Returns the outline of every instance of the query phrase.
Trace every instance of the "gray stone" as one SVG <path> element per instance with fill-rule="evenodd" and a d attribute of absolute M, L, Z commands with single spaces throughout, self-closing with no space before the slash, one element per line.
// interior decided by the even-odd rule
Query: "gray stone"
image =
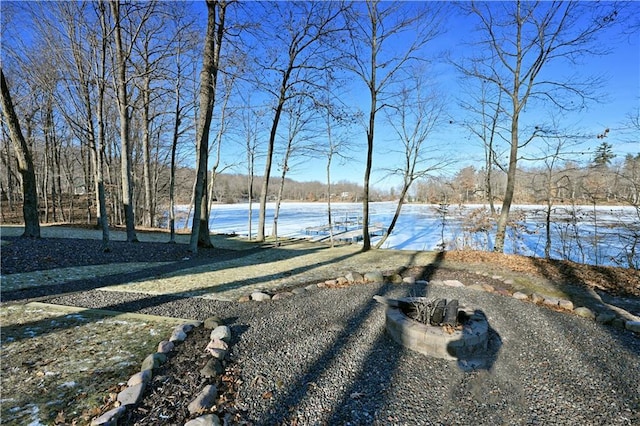
<path fill-rule="evenodd" d="M 126 388 L 118 394 L 117 399 L 123 406 L 130 405 L 134 405 L 138 403 L 141 399 L 146 385 L 147 384 L 143 382 Z"/>
<path fill-rule="evenodd" d="M 284 292 L 280 292 L 276 294 L 272 297 L 272 300 L 280 300 L 288 298 L 294 296 L 294 293 L 286 291 Z"/>
<path fill-rule="evenodd" d="M 443 284 L 450 287 L 465 287 L 463 283 L 458 280 L 445 280 L 444 279 Z"/>
<path fill-rule="evenodd" d="M 208 330 L 212 330 L 218 326 L 220 325 L 224 325 L 224 321 L 219 316 L 213 315 L 215 316 L 210 317 L 205 320 L 204 321 L 204 327 Z"/>
<path fill-rule="evenodd" d="M 142 364 L 140 371 L 148 370 L 152 370 L 153 368 L 157 368 L 166 361 L 166 355 L 159 353 L 155 353 L 146 357 Z"/>
<path fill-rule="evenodd" d="M 351 271 L 353 272 L 346 273 L 345 277 L 348 281 L 350 283 L 362 283 L 364 280 L 363 276 L 360 273 Z"/>
<path fill-rule="evenodd" d="M 586 307 L 578 307 L 574 309 L 574 313 L 578 316 L 580 317 L 589 319 L 594 320 L 596 316 L 595 315 L 593 311 Z"/>
<path fill-rule="evenodd" d="M 308 285 L 304 288 L 306 292 L 307 291 L 313 291 L 318 289 L 319 288 L 318 285 L 320 284 L 312 284 Z"/>
<path fill-rule="evenodd" d="M 615 318 L 616 320 L 616 314 L 609 312 L 602 312 L 597 315 L 595 319 L 597 323 L 603 324 L 607 324 L 611 323 Z"/>
<path fill-rule="evenodd" d="M 291 290 L 291 294 L 292 292 L 295 296 L 296 295 L 302 294 L 306 292 L 305 288 L 295 288 Z"/>
<path fill-rule="evenodd" d="M 536 293 L 534 293 L 531 295 L 532 301 L 533 303 L 537 303 L 535 304 L 541 303 L 545 300 L 544 297 Z"/>
<path fill-rule="evenodd" d="M 207 414 L 191 420 L 184 424 L 184 426 L 221 426 L 220 420 L 218 416 L 214 414 Z"/>
<path fill-rule="evenodd" d="M 503 282 L 504 284 L 509 285 L 513 285 L 515 283 L 513 279 L 505 279 Z"/>
<path fill-rule="evenodd" d="M 157 352 L 162 353 L 167 353 L 171 352 L 174 348 L 175 346 L 173 342 L 167 341 L 163 341 L 158 344 L 158 347 Z"/>
<path fill-rule="evenodd" d="M 251 299 L 259 302 L 271 300 L 271 296 L 269 294 L 262 292 L 256 291 L 251 294 Z"/>
<path fill-rule="evenodd" d="M 186 323 L 179 326 L 185 333 L 188 333 L 192 331 L 196 326 L 196 324 L 192 323 Z"/>
<path fill-rule="evenodd" d="M 338 281 L 335 279 L 329 279 L 331 280 L 327 280 L 323 283 L 320 283 L 316 286 L 321 288 L 320 284 L 324 284 L 324 286 L 334 286 L 338 284 Z"/>
<path fill-rule="evenodd" d="M 213 330 L 212 331 L 210 335 L 210 340 L 214 340 L 219 339 L 224 341 L 229 342 L 231 338 L 231 332 L 229 327 L 227 326 L 222 325 L 217 327 Z"/>
<path fill-rule="evenodd" d="M 204 367 L 200 371 L 200 375 L 206 378 L 210 378 L 215 377 L 223 373 L 223 367 L 219 359 L 215 358 L 210 358 Z"/>
<path fill-rule="evenodd" d="M 152 371 L 149 369 L 145 369 L 135 374 L 130 377 L 127 383 L 128 386 L 132 386 L 136 385 L 140 383 L 148 383 L 152 377 Z"/>
<path fill-rule="evenodd" d="M 372 271 L 372 272 L 368 272 L 364 274 L 364 277 L 363 277 L 366 282 L 369 282 L 380 283 L 384 281 L 384 277 L 381 271 Z"/>
<path fill-rule="evenodd" d="M 125 414 L 126 410 L 126 406 L 122 405 L 118 407 L 110 410 L 106 412 L 100 416 L 96 418 L 91 421 L 91 426 L 116 426 L 120 417 Z"/>
<path fill-rule="evenodd" d="M 191 415 L 201 413 L 210 409 L 214 405 L 217 394 L 217 390 L 216 386 L 212 385 L 206 385 L 203 389 L 198 395 L 188 406 L 188 410 Z"/>
<path fill-rule="evenodd" d="M 178 328 L 174 329 L 170 338 L 169 339 L 170 342 L 181 342 L 185 340 L 187 336 L 187 335 L 181 328 Z"/>
<path fill-rule="evenodd" d="M 415 277 L 411 276 L 408 276 L 403 278 L 403 283 L 412 285 L 415 284 L 416 280 Z"/>
<path fill-rule="evenodd" d="M 528 299 L 528 295 L 524 293 L 517 291 L 513 293 L 512 297 L 519 300 L 526 300 Z"/>
<path fill-rule="evenodd" d="M 229 346 L 227 342 L 221 339 L 216 338 L 210 341 L 208 347 L 213 348 L 227 350 L 229 349 Z"/>
<path fill-rule="evenodd" d="M 221 360 L 223 360 L 226 356 L 228 351 L 224 350 L 225 349 L 213 348 L 207 348 L 207 352 L 214 358 Z"/>
<path fill-rule="evenodd" d="M 625 322 L 625 328 L 635 333 L 640 333 L 640 321 L 634 321 L 630 320 Z"/>
<path fill-rule="evenodd" d="M 566 310 L 571 311 L 574 309 L 574 304 L 570 300 L 562 299 L 560 301 L 559 299 L 558 306 L 561 308 Z"/>
<path fill-rule="evenodd" d="M 157 361 L 154 357 L 152 353 L 151 355 L 149 355 L 143 360 L 140 371 L 151 370 L 154 368 L 158 368 L 160 365 L 159 361 Z"/>
<path fill-rule="evenodd" d="M 396 284 L 401 284 L 402 282 L 402 277 L 401 275 L 396 273 L 389 276 L 388 279 L 391 283 Z"/>
<path fill-rule="evenodd" d="M 556 308 L 559 304 L 559 299 L 551 297 L 545 297 L 543 301 L 543 304 L 547 306 L 556 306 Z"/>
<path fill-rule="evenodd" d="M 478 284 L 473 284 L 468 286 L 467 287 L 467 288 L 472 290 L 479 291 L 485 291 L 484 287 L 482 285 Z"/>

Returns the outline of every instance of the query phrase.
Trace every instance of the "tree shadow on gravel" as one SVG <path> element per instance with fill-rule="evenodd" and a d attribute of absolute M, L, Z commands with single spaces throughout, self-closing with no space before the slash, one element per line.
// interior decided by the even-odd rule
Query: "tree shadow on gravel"
<path fill-rule="evenodd" d="M 223 267 L 218 266 L 222 262 L 238 260 L 269 250 L 261 247 L 245 250 L 236 250 L 212 248 L 199 250 L 199 255 L 189 255 L 186 244 L 179 250 L 177 255 L 173 252 L 169 258 L 158 256 L 152 251 L 158 244 L 162 247 L 176 247 L 165 243 L 122 243 L 128 248 L 134 247 L 138 249 L 124 252 L 124 259 L 128 262 L 171 262 L 164 264 L 130 272 L 125 272 L 90 278 L 82 278 L 58 284 L 41 286 L 0 292 L 0 303 L 60 295 L 66 293 L 91 290 L 98 288 L 129 283 L 150 278 L 154 278 L 167 274 L 173 274 L 204 266 L 211 266 L 211 271 L 222 270 L 239 266 L 232 263 Z M 264 262 L 280 261 L 310 254 L 327 248 L 321 246 L 300 250 L 278 249 L 277 259 Z M 98 256 L 98 260 L 84 259 L 84 263 L 73 261 L 76 266 L 83 266 L 123 262 L 123 256 L 113 257 L 111 253 L 103 254 L 104 258 L 94 252 L 91 257 Z M 47 249 L 38 248 L 39 239 L 32 247 L 33 254 L 22 253 L 21 257 L 40 258 L 50 256 Z M 72 257 L 74 253 L 59 252 L 51 256 L 51 263 L 64 267 L 69 266 L 64 257 Z M 9 262 L 16 256 L 2 250 L 2 263 Z M 268 275 L 253 280 L 264 280 Z M 241 285 L 231 285 L 232 289 Z M 316 266 L 312 264 L 309 268 Z M 278 276 L 274 274 L 271 278 Z"/>
<path fill-rule="evenodd" d="M 124 272 L 98 277 L 77 279 L 59 284 L 38 286 L 9 291 L 3 291 L 0 295 L 1 303 L 54 296 L 72 292 L 93 290 L 97 288 L 123 284 L 185 270 L 204 265 L 214 265 L 218 263 L 251 255 L 255 251 L 237 251 L 214 249 L 204 249 L 201 251 L 209 251 L 211 258 L 199 258 L 176 261 L 131 272 Z"/>
<path fill-rule="evenodd" d="M 386 391 L 399 362 L 404 349 L 396 346 L 392 339 L 381 328 L 376 339 L 364 357 L 358 375 L 340 395 L 328 420 L 322 424 L 336 425 L 347 424 L 369 424 L 373 423 L 375 413 L 384 405 Z M 357 330 L 363 327 L 368 317 L 381 308 L 375 300 L 371 298 L 347 322 L 344 328 L 334 339 L 334 344 L 321 353 L 313 364 L 288 388 L 279 393 L 271 405 L 274 409 L 266 418 L 260 420 L 258 424 L 263 425 L 285 424 L 291 409 L 299 405 L 307 395 L 311 384 L 319 380 L 325 370 L 332 367 L 333 362 L 347 346 L 350 340 L 359 336 Z M 444 259 L 444 253 L 438 253 L 433 262 L 421 268 L 419 279 L 429 281 Z M 376 294 L 382 296 L 399 287 L 391 283 L 381 283 Z M 397 272 L 401 275 L 413 265 L 414 261 L 413 257 Z M 406 296 L 420 290 L 418 285 L 408 288 Z M 380 356 L 385 356 L 385 369 L 380 371 Z M 380 350 L 391 346 L 394 350 Z"/>
<path fill-rule="evenodd" d="M 12 302 L 24 300 L 26 294 L 31 298 L 39 294 L 47 299 L 41 301 L 57 303 L 56 297 L 64 296 L 74 292 L 93 290 L 102 287 L 122 284 L 178 271 L 192 268 L 203 264 L 197 260 L 177 264 L 164 265 L 130 273 L 115 274 L 98 280 L 84 279 L 48 287 L 13 291 L 2 294 L 2 302 Z M 156 295 L 145 295 L 141 298 L 115 303 L 107 303 L 98 307 L 92 306 L 90 308 L 127 313 L 134 313 L 147 310 L 177 301 L 192 298 L 194 291 L 188 294 L 180 293 Z M 198 289 L 198 293 L 209 293 L 213 290 L 224 290 L 235 289 L 254 284 L 258 282 L 271 280 L 281 277 L 281 273 L 274 273 L 248 279 L 242 278 L 224 284 Z M 321 266 L 335 262 L 339 262 L 356 254 L 352 253 L 288 271 L 292 274 L 304 273 Z M 48 326 L 50 319 L 18 325 L 22 328 L 26 327 L 42 329 L 43 334 L 54 331 Z M 204 264 L 211 264 L 248 255 L 246 250 L 239 253 L 233 253 L 230 257 L 217 259 L 213 262 L 209 261 Z M 289 258 L 309 253 L 308 251 L 288 250 Z M 21 338 L 16 336 L 17 341 L 30 336 L 24 336 Z M 72 306 L 86 307 L 79 303 Z M 186 318 L 190 319 L 205 319 L 203 318 Z M 229 264 L 229 269 L 235 266 Z"/>

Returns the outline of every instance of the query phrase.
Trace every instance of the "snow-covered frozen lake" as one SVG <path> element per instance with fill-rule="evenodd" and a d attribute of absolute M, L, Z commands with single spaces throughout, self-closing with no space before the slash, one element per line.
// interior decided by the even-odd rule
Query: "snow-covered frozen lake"
<path fill-rule="evenodd" d="M 640 222 L 637 211 L 632 207 L 590 206 L 555 206 L 552 212 L 551 238 L 552 242 L 551 257 L 557 259 L 567 259 L 583 263 L 640 267 Z M 480 205 L 450 205 L 444 209 L 437 205 L 421 204 L 405 204 L 395 228 L 384 244 L 384 248 L 407 250 L 434 250 L 444 246 L 448 249 L 470 249 L 493 250 L 494 224 L 488 217 L 488 207 Z M 518 226 L 510 227 L 505 245 L 505 252 L 543 257 L 546 237 L 544 206 L 525 205 L 512 207 L 511 216 Z M 278 236 L 283 237 L 307 237 L 305 228 L 327 224 L 327 205 L 323 203 L 282 203 L 278 223 Z M 248 203 L 234 204 L 218 204 L 213 206 L 210 217 L 210 230 L 214 233 L 230 233 L 248 236 Z M 392 202 L 370 203 L 370 224 L 388 227 L 397 205 Z M 362 203 L 334 203 L 332 207 L 333 222 L 339 222 L 348 217 L 361 216 Z M 275 203 L 267 205 L 266 235 L 271 235 Z M 256 232 L 258 220 L 258 203 L 253 203 L 252 234 Z M 187 206 L 179 206 L 175 211 L 186 213 Z M 380 237 L 372 237 L 372 244 L 376 243 Z M 184 222 L 175 224 L 180 229 Z"/>

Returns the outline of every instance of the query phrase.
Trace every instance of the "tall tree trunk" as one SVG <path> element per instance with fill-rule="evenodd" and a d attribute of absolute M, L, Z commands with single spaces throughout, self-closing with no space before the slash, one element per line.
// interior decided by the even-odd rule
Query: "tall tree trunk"
<path fill-rule="evenodd" d="M 277 195 L 276 203 L 274 211 L 274 217 L 273 224 L 272 235 L 275 239 L 277 245 L 278 239 L 278 235 L 277 224 L 279 216 L 279 213 L 283 195 L 285 180 L 288 169 L 288 164 L 292 150 L 293 141 L 295 136 L 290 134 L 282 163 L 282 170 L 281 179 Z"/>
<path fill-rule="evenodd" d="M 27 144 L 21 131 L 19 121 L 14 109 L 9 90 L 1 66 L 0 69 L 0 91 L 3 113 L 6 122 L 9 128 L 11 138 L 17 158 L 19 171 L 22 177 L 23 197 L 23 215 L 25 226 L 22 236 L 29 237 L 40 238 L 40 228 L 38 206 L 37 184 L 32 157 Z"/>
<path fill-rule="evenodd" d="M 151 134 L 150 105 L 150 78 L 147 73 L 144 79 L 142 118 L 143 124 L 142 151 L 143 173 L 144 199 L 144 208 L 143 221 L 146 227 L 154 227 L 153 203 L 152 202 L 153 194 L 151 186 L 150 145 Z"/>
<path fill-rule="evenodd" d="M 290 75 L 292 64 L 291 64 L 285 75 L 281 86 L 280 95 L 276 109 L 270 133 L 265 164 L 265 171 L 264 173 L 260 197 L 259 220 L 256 240 L 262 243 L 265 239 L 266 207 L 268 199 L 268 190 L 275 144 L 275 140 L 277 135 L 277 131 L 286 96 L 286 88 L 289 75 Z"/>
<path fill-rule="evenodd" d="M 375 119 L 377 104 L 377 93 L 373 88 L 371 91 L 371 108 L 369 116 L 369 126 L 367 130 L 367 154 L 364 178 L 363 199 L 363 222 L 362 220 L 363 244 L 362 251 L 365 252 L 371 249 L 371 245 L 369 231 L 369 200 L 370 178 L 372 166 L 373 151 L 374 135 Z M 372 80 L 375 86 L 375 65 L 372 68 Z"/>
<path fill-rule="evenodd" d="M 209 133 L 215 97 L 221 45 L 224 33 L 224 23 L 226 7 L 226 1 L 207 0 L 208 19 L 203 56 L 203 66 L 200 77 L 201 84 L 200 89 L 200 108 L 197 132 L 197 162 L 196 179 L 194 191 L 194 211 L 190 242 L 190 250 L 196 254 L 198 246 L 211 247 L 212 245 L 209 233 L 208 219 L 207 181 L 208 167 Z M 218 19 L 215 18 L 219 9 Z"/>
<path fill-rule="evenodd" d="M 508 221 L 514 194 L 517 168 L 518 143 L 518 119 L 519 109 L 517 101 L 514 98 L 513 119 L 512 117 L 511 130 L 510 153 L 506 187 L 500 215 L 498 219 L 494 249 L 495 252 L 503 252 Z M 519 93 L 515 89 L 514 93 Z"/>
<path fill-rule="evenodd" d="M 99 4 L 102 35 L 101 48 L 99 53 L 100 63 L 99 67 L 98 88 L 97 111 L 96 110 L 98 130 L 97 128 L 97 144 L 93 141 L 92 146 L 96 154 L 95 177 L 96 185 L 98 213 L 98 223 L 102 232 L 102 249 L 106 252 L 110 251 L 109 217 L 107 211 L 107 204 L 104 178 L 105 162 L 105 119 L 104 104 L 106 64 L 107 38 L 108 31 L 105 18 L 106 12 L 104 4 Z M 91 105 L 87 104 L 88 111 L 91 111 Z M 87 91 L 87 101 L 90 101 Z"/>
<path fill-rule="evenodd" d="M 13 211 L 14 207 L 13 202 L 14 202 L 13 191 L 13 181 L 12 160 L 11 160 L 9 144 L 5 144 L 6 161 L 4 165 L 5 167 L 7 183 L 7 187 L 6 192 L 7 196 L 7 200 L 10 211 Z"/>
<path fill-rule="evenodd" d="M 43 204 L 44 216 L 43 220 L 45 224 L 50 222 L 49 213 L 49 198 L 48 194 L 49 184 L 48 186 L 49 178 L 49 142 L 48 138 L 45 132 L 45 147 L 43 155 L 43 169 L 41 178 L 42 180 L 42 184 Z"/>
<path fill-rule="evenodd" d="M 171 148 L 170 173 L 169 182 L 169 219 L 170 243 L 175 243 L 175 184 L 177 147 L 179 138 L 179 129 L 181 122 L 180 90 L 181 84 L 181 77 L 180 54 L 178 51 L 178 57 L 176 63 L 177 71 L 175 88 L 176 102 L 174 113 L 174 121 L 173 134 Z"/>
<path fill-rule="evenodd" d="M 129 127 L 130 121 L 127 89 L 126 80 L 126 68 L 125 53 L 122 41 L 121 30 L 121 23 L 119 10 L 120 0 L 110 1 L 114 22 L 114 33 L 116 48 L 116 76 L 120 126 L 122 198 L 124 209 L 126 232 L 128 242 L 138 242 L 135 227 L 135 213 L 133 205 L 133 188 L 131 164 L 131 151 L 132 149 L 129 138 Z"/>
<path fill-rule="evenodd" d="M 53 161 L 55 178 L 54 181 L 54 186 L 56 189 L 56 202 L 60 216 L 61 220 L 65 223 L 67 221 L 64 210 L 63 205 L 62 177 L 63 172 L 61 162 L 61 147 L 57 141 L 57 139 L 54 134 L 54 144 Z"/>
<path fill-rule="evenodd" d="M 412 182 L 405 182 L 402 189 L 394 215 L 388 229 L 384 234 L 380 241 L 376 244 L 375 248 L 378 249 L 384 244 L 388 237 L 392 232 L 394 228 L 401 213 L 402 208 L 407 193 L 410 187 Z"/>
<path fill-rule="evenodd" d="M 328 222 L 330 243 L 331 247 L 334 247 L 333 221 L 332 216 L 331 191 L 332 190 L 331 183 L 331 168 L 333 153 L 333 144 L 330 125 L 330 116 L 327 119 L 327 135 L 329 146 L 329 151 L 327 157 L 326 173 L 327 185 L 327 218 Z"/>

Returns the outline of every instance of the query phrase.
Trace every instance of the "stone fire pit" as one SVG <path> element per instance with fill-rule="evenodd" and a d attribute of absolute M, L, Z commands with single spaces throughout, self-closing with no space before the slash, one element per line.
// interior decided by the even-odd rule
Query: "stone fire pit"
<path fill-rule="evenodd" d="M 445 359 L 455 360 L 468 359 L 481 356 L 487 352 L 489 333 L 489 328 L 486 316 L 479 310 L 474 310 L 461 305 L 457 307 L 457 316 L 455 324 L 436 325 L 420 322 L 409 317 L 406 312 L 410 307 L 433 302 L 423 297 L 407 297 L 399 299 L 390 299 L 379 296 L 374 296 L 375 300 L 387 306 L 386 313 L 386 330 L 396 342 L 412 350 L 428 356 Z M 437 323 L 443 323 L 440 317 Z"/>

